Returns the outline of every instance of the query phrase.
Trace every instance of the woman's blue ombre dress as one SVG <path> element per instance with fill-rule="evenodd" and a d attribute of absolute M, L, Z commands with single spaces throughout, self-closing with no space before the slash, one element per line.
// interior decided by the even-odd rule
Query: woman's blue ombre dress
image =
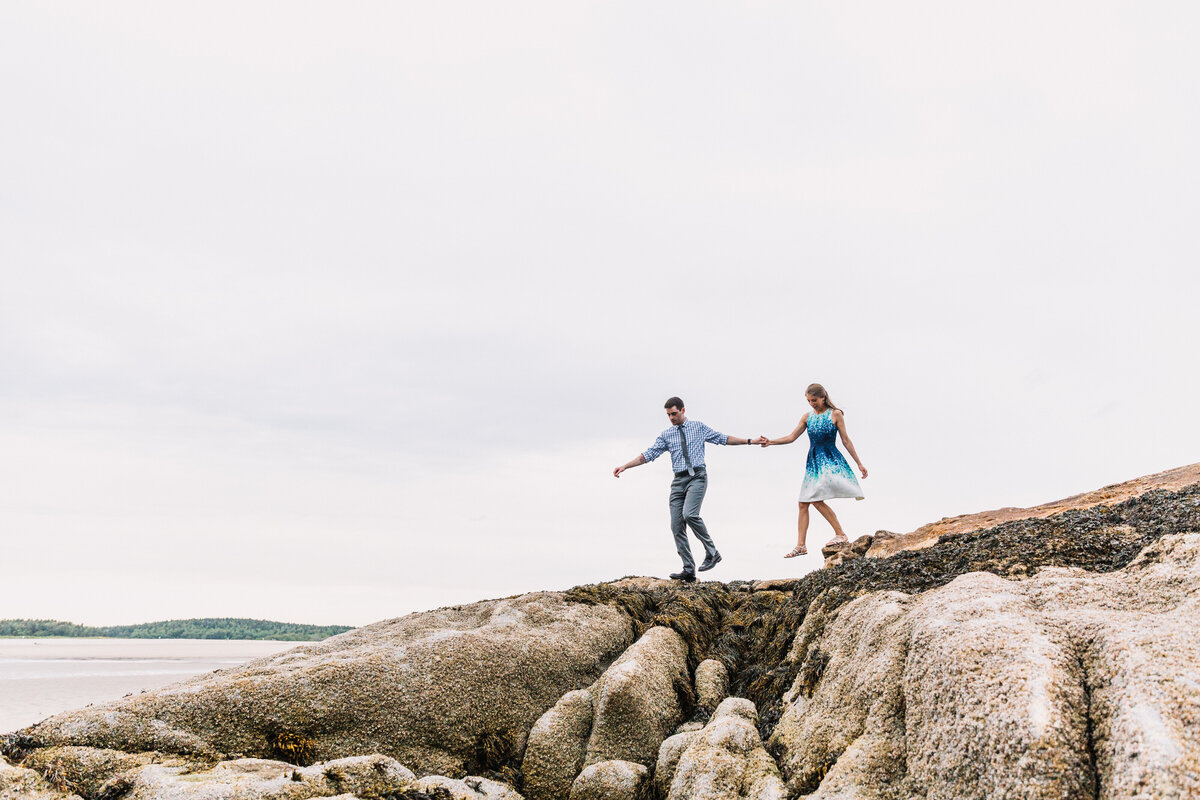
<path fill-rule="evenodd" d="M 820 414 L 810 413 L 807 422 L 807 430 L 810 441 L 810 447 L 807 458 L 805 475 L 799 497 L 799 502 L 814 502 L 835 498 L 847 498 L 864 499 L 863 491 L 854 473 L 836 445 L 837 428 L 832 418 L 832 409 L 827 409 Z"/>

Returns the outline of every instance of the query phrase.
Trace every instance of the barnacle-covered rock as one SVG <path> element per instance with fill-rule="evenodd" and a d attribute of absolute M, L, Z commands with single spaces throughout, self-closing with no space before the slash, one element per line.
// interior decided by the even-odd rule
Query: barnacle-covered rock
<path fill-rule="evenodd" d="M 455 779 L 442 776 L 428 776 L 411 782 L 406 789 L 411 792 L 421 792 L 439 800 L 523 800 L 522 795 L 505 783 L 471 775 L 461 779 Z"/>
<path fill-rule="evenodd" d="M 572 785 L 568 800 L 648 800 L 650 781 L 649 769 L 643 764 L 620 760 L 606 760 L 589 765 L 580 774 Z"/>
<path fill-rule="evenodd" d="M 595 702 L 595 719 L 585 755 L 585 765 L 614 760 L 629 761 L 653 766 L 661 742 L 682 719 L 683 710 L 679 695 L 682 685 L 690 683 L 687 667 L 687 645 L 676 631 L 663 627 L 656 627 L 649 630 L 604 672 L 592 691 Z"/>
<path fill-rule="evenodd" d="M 699 735 L 704 726 L 698 724 L 694 730 L 676 733 L 664 740 L 660 748 L 653 779 L 653 783 L 656 797 L 667 798 L 679 762 L 684 753 L 690 745 Z"/>
<path fill-rule="evenodd" d="M 593 697 L 591 690 L 583 689 L 567 693 L 549 710 L 539 718 L 530 732 L 522 766 L 525 793 L 530 800 L 563 800 L 568 796 L 571 785 L 583 767 L 594 718 Z"/>
<path fill-rule="evenodd" d="M 341 759 L 301 768 L 283 762 L 261 759 L 241 759 L 220 763 L 210 769 L 197 771 L 177 766 L 149 765 L 129 774 L 117 793 L 125 800 L 304 800 L 345 795 L 361 797 L 378 797 L 398 794 L 411 786 L 414 774 L 390 757 L 375 755 Z"/>
<path fill-rule="evenodd" d="M 156 752 L 127 753 L 123 751 L 97 748 L 64 746 L 43 748 L 35 751 L 26 758 L 22 765 L 44 774 L 57 776 L 59 781 L 74 791 L 87 797 L 93 797 L 99 794 L 104 786 L 116 776 L 131 772 L 150 764 L 160 763 L 173 766 L 182 766 L 190 763 L 187 758 L 167 756 Z"/>
<path fill-rule="evenodd" d="M 723 663 L 715 659 L 706 659 L 697 666 L 695 673 L 696 703 L 697 707 L 704 710 L 710 716 L 720 704 L 728 696 L 729 682 L 729 677 L 727 669 Z"/>
<path fill-rule="evenodd" d="M 744 698 L 729 698 L 722 702 L 705 728 L 694 736 L 680 756 L 669 781 L 668 800 L 782 800 L 787 794 L 777 766 L 765 749 L 757 728 L 758 718 L 754 704 Z"/>
<path fill-rule="evenodd" d="M 4 757 L 0 755 L 0 800 L 82 800 L 78 795 L 66 789 L 60 780 L 57 786 L 53 781 L 54 775 L 47 776 L 35 770 L 14 765 L 7 761 Z"/>
<path fill-rule="evenodd" d="M 535 593 L 513 598 L 439 610 L 381 622 L 241 666 L 107 704 L 57 715 L 25 732 L 41 745 L 70 745 L 200 755 L 235 753 L 305 763 L 365 753 L 387 754 L 419 771 L 457 777 L 518 764 L 530 726 L 564 693 L 591 684 L 633 640 L 629 617 L 610 605 L 569 603 L 558 593 Z"/>
<path fill-rule="evenodd" d="M 792 790 L 815 798 L 858 797 L 1052 798 L 1082 796 L 1179 798 L 1200 796 L 1200 640 L 1194 624 L 1200 617 L 1200 533 L 1167 536 L 1150 545 L 1126 569 L 1100 574 L 1074 568 L 1047 568 L 1028 579 L 1013 581 L 988 573 L 963 574 L 945 586 L 916 595 L 893 592 L 874 592 L 844 605 L 832 617 L 806 655 L 806 663 L 821 662 L 816 679 L 795 688 L 771 741 Z"/>

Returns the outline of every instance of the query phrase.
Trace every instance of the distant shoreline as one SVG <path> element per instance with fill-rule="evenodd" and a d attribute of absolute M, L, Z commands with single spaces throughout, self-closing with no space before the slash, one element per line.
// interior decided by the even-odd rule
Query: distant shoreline
<path fill-rule="evenodd" d="M 171 620 L 120 626 L 86 626 L 60 620 L 0 619 L 0 639 L 156 639 L 160 640 L 183 639 L 204 640 L 318 641 L 352 629 L 352 626 L 331 625 L 323 626 L 243 618 L 198 618 L 178 620 Z"/>

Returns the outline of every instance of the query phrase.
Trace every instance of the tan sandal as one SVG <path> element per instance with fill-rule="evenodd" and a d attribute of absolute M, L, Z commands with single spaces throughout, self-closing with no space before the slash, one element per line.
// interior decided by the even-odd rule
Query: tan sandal
<path fill-rule="evenodd" d="M 842 543 L 849 543 L 849 538 L 842 536 L 844 537 L 836 537 L 825 544 L 824 546 L 827 547 Z"/>
<path fill-rule="evenodd" d="M 798 546 L 787 554 L 785 554 L 784 558 L 791 558 L 807 554 L 807 549 L 803 546 Z"/>

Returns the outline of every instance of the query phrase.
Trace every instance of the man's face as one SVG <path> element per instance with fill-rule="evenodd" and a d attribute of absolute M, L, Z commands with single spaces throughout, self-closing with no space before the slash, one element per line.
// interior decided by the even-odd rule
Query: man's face
<path fill-rule="evenodd" d="M 667 409 L 667 415 L 672 425 L 680 425 L 685 419 L 685 409 L 674 406 Z"/>

